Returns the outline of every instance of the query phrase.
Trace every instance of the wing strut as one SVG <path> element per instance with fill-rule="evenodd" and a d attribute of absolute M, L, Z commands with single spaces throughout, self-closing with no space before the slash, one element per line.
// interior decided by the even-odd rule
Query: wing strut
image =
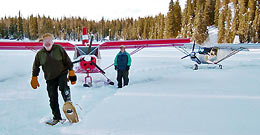
<path fill-rule="evenodd" d="M 213 63 L 216 64 L 217 64 L 226 59 L 236 54 L 244 49 L 246 49 L 241 47 L 239 48 L 234 50 L 229 54 L 223 58 L 216 62 Z"/>
<path fill-rule="evenodd" d="M 189 55 L 190 53 L 182 47 L 176 47 L 178 46 L 174 47 L 179 51 L 185 54 L 185 55 Z"/>

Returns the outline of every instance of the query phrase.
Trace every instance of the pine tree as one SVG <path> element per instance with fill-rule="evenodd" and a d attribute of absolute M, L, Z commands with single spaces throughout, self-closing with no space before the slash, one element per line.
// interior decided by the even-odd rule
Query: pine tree
<path fill-rule="evenodd" d="M 190 1 L 192 0 L 187 0 L 187 6 L 186 10 L 187 8 L 187 13 L 185 18 L 187 21 L 187 23 L 185 27 L 184 28 L 185 33 L 184 31 L 184 35 L 185 34 L 183 37 L 191 38 L 192 37 L 193 29 L 194 26 L 193 25 L 195 15 L 194 10 L 194 4 Z"/>
<path fill-rule="evenodd" d="M 224 42 L 227 43 L 232 43 L 233 39 L 232 33 L 232 29 L 231 18 L 232 20 L 231 9 L 229 8 L 227 9 L 226 22 L 225 35 L 224 40 L 225 38 Z"/>
<path fill-rule="evenodd" d="M 33 17 L 33 15 L 31 15 L 29 19 L 29 25 L 30 33 L 30 37 L 29 35 L 30 39 L 36 40 L 34 39 L 37 39 L 39 37 L 38 32 L 38 24 L 37 17 Z"/>
<path fill-rule="evenodd" d="M 214 24 L 214 18 L 215 10 L 214 12 L 215 8 L 215 0 L 206 0 L 204 11 L 204 16 L 207 26 L 210 26 Z"/>
<path fill-rule="evenodd" d="M 186 6 L 182 15 L 183 16 L 182 23 L 181 36 L 182 38 L 186 38 L 187 34 L 187 30 L 188 18 L 187 7 L 187 3 Z"/>
<path fill-rule="evenodd" d="M 199 2 L 197 4 L 196 17 L 195 15 L 194 26 L 194 30 L 193 37 L 195 41 L 199 44 L 201 44 L 206 40 L 208 36 L 207 25 L 204 18 L 203 17 L 203 4 Z"/>
<path fill-rule="evenodd" d="M 248 18 L 246 10 L 247 12 L 246 4 L 247 6 L 246 1 L 247 0 L 239 0 L 239 23 L 238 32 L 241 44 L 242 43 L 243 43 L 247 41 L 248 30 L 247 28 L 248 26 L 247 27 L 248 22 L 247 24 Z"/>
<path fill-rule="evenodd" d="M 248 10 L 249 14 L 248 18 L 249 24 L 252 24 L 254 20 L 256 8 L 256 1 L 254 0 L 249 0 L 248 5 Z"/>
<path fill-rule="evenodd" d="M 1 38 L 6 39 L 10 38 L 9 37 L 9 31 L 7 23 L 8 20 L 7 17 L 5 17 L 1 19 L 2 28 L 0 32 L 1 36 Z"/>
<path fill-rule="evenodd" d="M 29 16 L 28 18 L 23 20 L 23 27 L 24 33 L 23 31 L 24 35 L 24 38 L 29 38 L 30 33 L 29 24 Z"/>
<path fill-rule="evenodd" d="M 17 17 L 13 18 L 10 18 L 9 33 L 9 37 L 12 39 L 17 39 L 17 32 L 18 34 L 17 29 Z"/>
<path fill-rule="evenodd" d="M 0 22 L 0 38 L 1 40 L 4 36 L 3 32 L 4 30 L 4 28 L 3 17 Z"/>
<path fill-rule="evenodd" d="M 260 43 L 260 9 L 259 9 L 255 11 L 255 17 L 253 23 L 253 28 L 252 26 L 253 29 L 252 40 L 254 43 L 258 43 L 256 42 Z"/>
<path fill-rule="evenodd" d="M 177 0 L 174 5 L 173 7 L 173 11 L 175 16 L 175 32 L 176 30 L 175 34 L 176 36 L 180 33 L 181 29 L 182 19 L 182 13 L 181 8 L 179 2 L 179 0 Z"/>
<path fill-rule="evenodd" d="M 225 15 L 224 10 L 220 12 L 220 14 L 218 24 L 218 31 L 219 29 L 218 36 L 218 43 L 224 43 L 224 39 L 225 25 Z"/>
<path fill-rule="evenodd" d="M 172 8 L 174 8 L 174 4 L 173 0 L 171 0 L 169 6 L 169 11 L 168 11 L 166 19 L 165 38 L 175 38 L 177 36 L 176 25 L 176 17 L 174 13 L 174 9 Z"/>
<path fill-rule="evenodd" d="M 234 8 L 235 12 L 234 17 L 232 21 L 232 39 L 234 39 L 234 37 L 238 34 L 239 20 L 239 5 L 238 7 L 236 2 L 236 5 L 234 1 L 234 5 L 235 9 Z"/>
<path fill-rule="evenodd" d="M 19 10 L 18 21 L 18 26 L 17 30 L 18 32 L 17 33 L 18 39 L 23 39 L 24 37 L 23 23 L 23 19 L 22 19 L 20 11 Z"/>
<path fill-rule="evenodd" d="M 148 35 L 149 39 L 156 39 L 157 33 L 156 27 L 156 23 L 154 19 L 151 17 L 150 16 L 148 20 L 150 25 L 149 36 Z"/>
<path fill-rule="evenodd" d="M 159 30 L 160 24 L 160 13 L 158 16 L 157 14 L 153 20 L 154 20 L 154 26 L 153 35 L 153 39 L 157 39 L 158 38 L 160 29 Z"/>
<path fill-rule="evenodd" d="M 249 27 L 253 25 L 253 22 L 255 17 L 256 5 L 256 1 L 254 0 L 249 0 L 248 3 L 248 14 L 247 12 L 248 16 L 248 26 L 249 24 L 248 29 L 249 33 L 247 34 L 249 34 L 248 36 L 248 40 L 250 43 L 253 39 L 255 35 L 255 31 L 253 27 Z"/>
<path fill-rule="evenodd" d="M 165 28 L 165 18 L 163 14 L 159 14 L 159 22 L 160 20 L 159 25 L 158 30 L 159 28 L 158 33 L 158 38 L 161 39 L 163 38 L 163 36 Z"/>
<path fill-rule="evenodd" d="M 258 14 L 258 19 L 256 25 L 257 29 L 256 27 L 256 35 L 255 36 L 257 40 L 258 38 L 258 43 L 260 43 L 260 9 L 259 7 Z M 260 5 L 259 4 L 259 6 L 260 6 Z M 257 28 L 257 26 L 258 26 L 258 27 Z"/>
<path fill-rule="evenodd" d="M 146 18 L 145 20 L 144 18 L 144 25 L 142 35 L 142 39 L 148 39 L 149 33 L 149 27 L 150 29 L 149 23 Z"/>
<path fill-rule="evenodd" d="M 214 17 L 215 26 L 218 26 L 219 18 L 220 2 L 220 0 L 216 0 L 215 8 L 215 12 Z"/>
<path fill-rule="evenodd" d="M 103 16 L 100 22 L 99 21 L 100 31 L 99 29 L 100 38 L 103 39 L 105 38 L 105 20 Z"/>
<path fill-rule="evenodd" d="M 131 33 L 131 38 L 132 40 L 137 39 L 138 39 L 137 27 L 137 23 L 138 24 L 136 20 L 134 20 L 133 23 L 130 33 Z"/>

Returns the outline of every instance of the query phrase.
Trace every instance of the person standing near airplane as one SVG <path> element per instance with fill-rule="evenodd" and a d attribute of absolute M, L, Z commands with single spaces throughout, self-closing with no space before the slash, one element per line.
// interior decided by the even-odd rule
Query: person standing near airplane
<path fill-rule="evenodd" d="M 131 64 L 131 57 L 129 53 L 127 51 L 126 53 L 125 46 L 123 45 L 120 46 L 120 51 L 116 56 L 114 60 L 115 71 L 116 70 L 117 70 L 117 74 L 118 88 L 122 88 L 122 78 L 124 81 L 124 86 L 127 86 L 129 82 L 129 76 L 128 78 L 129 72 L 129 71 Z"/>
<path fill-rule="evenodd" d="M 73 69 L 73 65 L 69 57 L 64 49 L 59 45 L 55 45 L 53 42 L 53 35 L 49 33 L 47 33 L 42 36 L 40 43 L 41 41 L 43 44 L 43 48 L 39 51 L 37 52 L 33 65 L 32 74 L 31 85 L 33 89 L 38 89 L 36 88 L 40 86 L 38 81 L 38 77 L 40 70 L 40 66 L 41 66 L 44 73 L 44 76 L 47 84 L 47 88 L 49 99 L 51 110 L 52 108 L 53 119 L 48 122 L 45 123 L 52 125 L 58 124 L 57 123 L 61 120 L 62 120 L 59 107 L 58 100 L 58 87 L 61 92 L 61 94 L 64 100 L 64 102 L 71 102 L 71 99 L 70 88 L 67 84 L 67 80 L 70 80 L 72 85 L 75 84 L 77 79 L 75 73 Z M 68 72 L 69 74 L 68 79 L 67 76 Z"/>

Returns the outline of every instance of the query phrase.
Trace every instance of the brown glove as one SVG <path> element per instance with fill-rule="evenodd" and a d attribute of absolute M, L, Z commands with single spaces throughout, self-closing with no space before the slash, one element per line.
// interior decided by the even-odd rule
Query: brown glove
<path fill-rule="evenodd" d="M 36 88 L 40 86 L 37 79 L 37 76 L 33 76 L 31 80 L 31 87 L 34 89 L 38 89 Z"/>
<path fill-rule="evenodd" d="M 75 74 L 75 71 L 73 70 L 69 70 L 69 75 L 68 80 L 70 80 L 72 85 L 76 84 L 77 78 Z"/>

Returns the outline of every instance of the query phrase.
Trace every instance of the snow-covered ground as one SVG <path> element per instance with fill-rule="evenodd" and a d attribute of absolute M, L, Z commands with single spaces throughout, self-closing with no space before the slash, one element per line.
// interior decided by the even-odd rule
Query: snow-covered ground
<path fill-rule="evenodd" d="M 210 66 L 201 66 L 198 71 L 192 71 L 193 64 L 189 59 L 181 60 L 183 54 L 172 48 L 154 48 L 152 49 L 146 49 L 132 56 L 133 63 L 130 70 L 130 86 L 118 90 L 115 86 L 109 86 L 96 82 L 92 88 L 82 88 L 82 75 L 77 76 L 81 79 L 75 86 L 71 86 L 72 100 L 78 111 L 80 118 L 80 122 L 72 125 L 68 123 L 51 126 L 45 125 L 43 121 L 52 117 L 47 94 L 45 81 L 42 73 L 39 78 L 40 86 L 37 90 L 33 90 L 30 85 L 32 63 L 34 58 L 35 53 L 31 51 L 0 51 L 0 104 L 1 108 L 0 115 L 0 135 L 31 135 L 35 134 L 40 135 L 64 134 L 89 135 L 260 135 L 260 81 L 259 77 L 260 73 L 260 50 L 254 50 L 250 52 L 241 52 L 227 60 L 223 62 L 223 70 Z M 112 63 L 115 56 L 118 50 L 101 51 L 102 60 L 101 67 L 105 67 Z M 113 67 L 106 71 L 109 78 L 116 82 L 116 73 Z M 95 79 L 103 79 L 102 76 L 94 75 Z M 60 95 L 60 107 L 62 107 L 63 102 Z M 74 52 L 68 52 L 72 58 Z"/>

